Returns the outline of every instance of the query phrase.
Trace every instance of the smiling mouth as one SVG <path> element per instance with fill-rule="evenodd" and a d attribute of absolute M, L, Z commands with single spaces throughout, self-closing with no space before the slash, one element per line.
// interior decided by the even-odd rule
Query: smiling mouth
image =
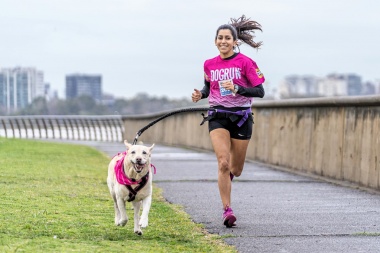
<path fill-rule="evenodd" d="M 134 163 L 133 165 L 136 172 L 139 173 L 144 169 L 145 165 L 145 164 Z"/>

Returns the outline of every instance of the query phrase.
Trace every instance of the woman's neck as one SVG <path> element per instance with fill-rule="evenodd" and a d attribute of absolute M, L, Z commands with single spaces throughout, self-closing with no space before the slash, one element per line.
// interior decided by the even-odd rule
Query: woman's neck
<path fill-rule="evenodd" d="M 226 54 L 220 54 L 220 56 L 222 59 L 226 59 L 234 55 L 235 53 L 236 52 L 232 51 Z"/>
<path fill-rule="evenodd" d="M 225 55 L 220 54 L 221 59 L 226 60 L 228 60 L 233 58 L 239 53 L 233 52 L 232 55 L 228 54 L 230 55 L 226 57 Z"/>

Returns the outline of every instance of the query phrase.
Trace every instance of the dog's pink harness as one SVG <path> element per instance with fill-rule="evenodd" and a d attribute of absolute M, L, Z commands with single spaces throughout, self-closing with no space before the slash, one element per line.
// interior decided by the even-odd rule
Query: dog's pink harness
<path fill-rule="evenodd" d="M 119 184 L 125 185 L 129 191 L 129 198 L 127 201 L 129 202 L 134 200 L 139 190 L 141 190 L 146 184 L 149 178 L 149 172 L 143 177 L 139 180 L 137 181 L 126 176 L 124 169 L 124 160 L 127 153 L 128 152 L 124 152 L 122 153 L 118 153 L 117 156 L 123 155 L 122 156 L 118 161 L 117 160 L 114 169 L 116 177 L 116 178 Z M 154 169 L 154 174 L 156 174 L 156 168 L 152 163 L 150 167 Z M 134 188 L 132 188 L 131 185 L 138 185 Z"/>

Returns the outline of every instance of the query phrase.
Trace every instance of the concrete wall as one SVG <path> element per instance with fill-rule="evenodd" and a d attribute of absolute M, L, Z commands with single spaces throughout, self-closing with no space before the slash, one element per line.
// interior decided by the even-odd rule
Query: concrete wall
<path fill-rule="evenodd" d="M 248 149 L 247 158 L 265 163 L 335 179 L 347 181 L 380 191 L 380 96 L 367 96 L 365 97 L 351 97 L 307 99 L 272 101 L 255 101 L 252 107 L 255 121 L 253 135 Z M 199 126 L 202 119 L 200 112 L 187 112 L 171 116 L 160 121 L 145 131 L 137 140 L 149 143 L 158 143 L 212 150 L 207 128 L 207 124 Z M 166 113 L 133 117 L 123 116 L 126 137 L 131 143 L 139 130 L 150 122 Z"/>

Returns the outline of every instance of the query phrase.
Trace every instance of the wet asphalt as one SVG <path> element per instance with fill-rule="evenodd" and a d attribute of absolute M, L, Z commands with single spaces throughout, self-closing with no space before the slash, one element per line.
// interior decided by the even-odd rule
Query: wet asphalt
<path fill-rule="evenodd" d="M 155 186 L 162 189 L 164 198 L 169 202 L 181 205 L 194 222 L 203 224 L 206 230 L 210 233 L 221 235 L 227 244 L 234 245 L 239 252 L 306 252 L 310 253 L 319 252 L 350 252 L 354 253 L 363 252 L 380 252 L 380 194 L 334 184 L 323 180 L 282 171 L 268 165 L 255 162 L 246 162 L 243 173 L 240 177 L 233 180 L 232 189 L 232 207 L 237 218 L 237 227 L 227 228 L 222 225 L 222 207 L 217 184 L 217 162 L 214 154 L 210 152 L 203 152 L 175 147 L 156 145 L 152 155 L 152 162 L 158 170 L 153 179 Z M 111 157 L 126 148 L 122 143 L 88 142 L 80 142 L 98 149 Z"/>

